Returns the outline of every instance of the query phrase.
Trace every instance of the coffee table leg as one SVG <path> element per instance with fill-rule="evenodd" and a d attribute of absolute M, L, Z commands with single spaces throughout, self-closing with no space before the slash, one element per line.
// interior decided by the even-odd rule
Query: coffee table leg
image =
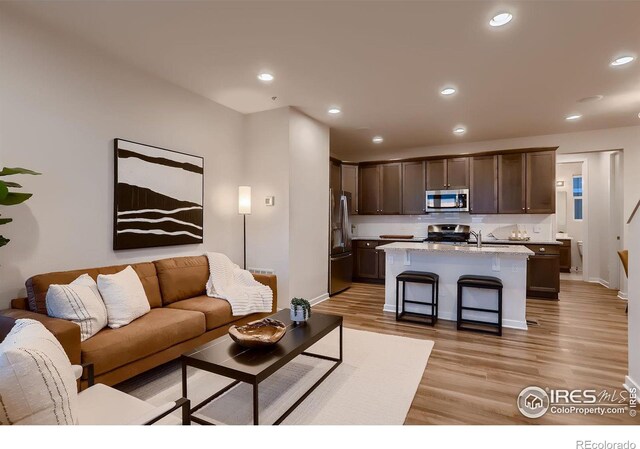
<path fill-rule="evenodd" d="M 342 362 L 343 360 L 343 326 L 341 322 L 340 326 L 339 335 L 340 333 L 339 343 L 340 347 L 339 348 L 339 361 Z"/>
<path fill-rule="evenodd" d="M 259 425 L 259 404 L 258 387 L 258 383 L 254 383 L 253 386 L 253 424 L 255 425 Z"/>
<path fill-rule="evenodd" d="M 182 367 L 182 397 L 186 399 L 187 397 L 187 366 L 183 359 L 181 363 Z"/>

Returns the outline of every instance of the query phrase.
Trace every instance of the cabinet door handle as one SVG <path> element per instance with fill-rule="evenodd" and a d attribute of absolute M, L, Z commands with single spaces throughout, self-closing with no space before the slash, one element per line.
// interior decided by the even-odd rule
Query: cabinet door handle
<path fill-rule="evenodd" d="M 525 210 L 524 206 L 522 209 L 523 210 Z"/>
<path fill-rule="evenodd" d="M 546 252 L 546 248 L 539 248 L 539 251 L 542 252 Z"/>

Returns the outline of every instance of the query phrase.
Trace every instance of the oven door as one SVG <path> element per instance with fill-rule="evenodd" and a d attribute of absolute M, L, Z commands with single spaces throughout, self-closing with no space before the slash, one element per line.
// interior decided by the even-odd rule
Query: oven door
<path fill-rule="evenodd" d="M 469 194 L 468 189 L 461 189 L 457 190 L 448 190 L 426 191 L 426 212 L 468 212 L 469 208 Z"/>

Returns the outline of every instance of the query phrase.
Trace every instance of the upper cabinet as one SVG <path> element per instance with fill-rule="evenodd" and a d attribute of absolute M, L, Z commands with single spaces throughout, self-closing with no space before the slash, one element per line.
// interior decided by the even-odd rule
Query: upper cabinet
<path fill-rule="evenodd" d="M 418 162 L 406 162 L 402 163 L 402 214 L 411 215 L 425 214 L 426 201 L 425 162 L 420 161 Z"/>
<path fill-rule="evenodd" d="M 359 202 L 358 213 L 362 215 L 365 214 L 382 214 L 397 215 L 401 214 L 402 208 L 402 163 L 389 163 L 387 164 L 365 165 L 360 167 L 359 176 Z"/>
<path fill-rule="evenodd" d="M 331 158 L 330 163 L 330 189 L 333 191 L 338 191 L 342 189 L 341 170 L 341 163 Z"/>
<path fill-rule="evenodd" d="M 425 190 L 446 190 L 469 189 L 471 214 L 521 214 L 525 213 L 546 214 L 555 213 L 555 149 L 542 148 L 528 150 L 483 153 L 466 157 L 455 157 L 435 159 L 398 161 L 383 163 L 342 164 L 341 182 L 343 190 L 351 192 L 353 197 L 352 214 L 369 215 L 417 215 L 425 213 Z M 339 173 L 332 165 L 332 179 Z"/>
<path fill-rule="evenodd" d="M 447 189 L 462 189 L 469 188 L 469 157 L 459 157 L 461 158 L 446 159 L 447 171 Z"/>
<path fill-rule="evenodd" d="M 351 193 L 351 197 L 352 199 L 350 207 L 350 211 L 351 215 L 358 215 L 358 166 L 351 164 L 342 164 L 341 170 L 342 174 L 342 190 Z"/>
<path fill-rule="evenodd" d="M 426 180 L 427 190 L 444 190 L 447 188 L 446 167 L 446 159 L 440 160 L 431 160 L 426 162 Z"/>
<path fill-rule="evenodd" d="M 371 215 L 380 213 L 380 170 L 378 165 L 369 165 L 367 166 L 361 166 L 359 169 L 358 182 L 359 180 L 359 189 L 358 208 L 359 214 L 369 214 Z"/>
<path fill-rule="evenodd" d="M 380 165 L 381 187 L 380 198 L 381 196 L 380 212 L 381 214 L 398 215 L 402 213 L 402 163 L 390 163 Z"/>
<path fill-rule="evenodd" d="M 498 212 L 498 156 L 479 156 L 470 158 L 470 213 L 479 214 L 494 214 Z"/>
<path fill-rule="evenodd" d="M 426 162 L 426 178 L 427 190 L 465 189 L 469 187 L 469 158 L 465 157 L 447 159 L 431 160 Z"/>
<path fill-rule="evenodd" d="M 555 174 L 556 165 L 555 158 L 555 151 L 545 151 L 547 152 L 526 153 L 526 203 L 527 213 L 544 214 L 550 214 L 555 213 L 556 206 L 555 203 L 556 197 Z"/>
<path fill-rule="evenodd" d="M 498 201 L 498 212 L 503 214 L 514 213 L 526 213 L 525 195 L 526 161 L 526 155 L 523 153 L 515 153 L 513 154 L 502 154 L 498 156 L 498 178 L 499 182 Z"/>

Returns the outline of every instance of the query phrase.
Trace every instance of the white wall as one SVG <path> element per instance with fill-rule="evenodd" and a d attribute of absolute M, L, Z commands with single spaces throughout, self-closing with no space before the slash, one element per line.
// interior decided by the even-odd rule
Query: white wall
<path fill-rule="evenodd" d="M 289 108 L 280 108 L 274 110 L 245 115 L 245 157 L 243 183 L 252 187 L 252 214 L 247 217 L 247 267 L 251 268 L 274 269 L 278 279 L 278 293 L 279 303 L 283 306 L 289 296 L 289 216 L 290 212 L 289 183 L 290 162 L 289 157 Z M 265 196 L 275 196 L 274 206 L 264 206 Z"/>
<path fill-rule="evenodd" d="M 253 207 L 247 223 L 248 267 L 253 268 L 274 269 L 278 279 L 279 307 L 287 307 L 290 299 L 295 296 L 317 301 L 327 297 L 328 283 L 329 129 L 293 108 L 286 107 L 247 115 L 245 121 L 245 174 L 242 182 L 252 186 Z M 275 196 L 275 207 L 264 206 L 265 196 Z"/>
<path fill-rule="evenodd" d="M 290 227 L 289 245 L 291 273 L 290 293 L 291 297 L 300 297 L 317 302 L 328 297 L 329 214 L 329 128 L 291 108 L 289 124 L 290 146 L 289 150 L 290 162 Z"/>
<path fill-rule="evenodd" d="M 23 166 L 43 172 L 42 176 L 16 178 L 35 196 L 25 204 L 2 209 L 1 214 L 14 218 L 14 222 L 1 228 L 1 233 L 12 240 L 10 244 L 0 249 L 0 308 L 7 307 L 11 298 L 24 294 L 24 282 L 29 276 L 43 272 L 155 259 L 182 254 L 200 254 L 207 250 L 222 251 L 240 264 L 242 256 L 242 220 L 237 214 L 237 187 L 242 167 L 243 135 L 243 116 L 206 99 L 129 67 L 91 47 L 9 12 L 0 6 L 0 165 Z M 113 252 L 112 247 L 113 178 L 113 140 L 117 137 L 205 156 L 205 244 Z"/>
<path fill-rule="evenodd" d="M 628 388 L 636 388 L 636 394 L 640 393 L 640 239 L 634 237 L 629 246 L 629 270 L 628 335 L 629 372 L 625 383 Z M 640 234 L 640 210 L 629 227 L 631 233 L 635 236 Z"/>
<path fill-rule="evenodd" d="M 564 182 L 564 186 L 555 187 L 557 192 L 565 192 L 566 196 L 566 235 L 572 238 L 571 259 L 571 267 L 576 267 L 582 270 L 582 259 L 579 254 L 577 242 L 584 240 L 583 230 L 584 220 L 574 220 L 574 214 L 575 210 L 573 192 L 573 175 L 582 175 L 582 162 L 575 163 L 557 163 L 556 180 Z M 583 203 L 584 201 L 584 192 L 583 194 Z"/>

